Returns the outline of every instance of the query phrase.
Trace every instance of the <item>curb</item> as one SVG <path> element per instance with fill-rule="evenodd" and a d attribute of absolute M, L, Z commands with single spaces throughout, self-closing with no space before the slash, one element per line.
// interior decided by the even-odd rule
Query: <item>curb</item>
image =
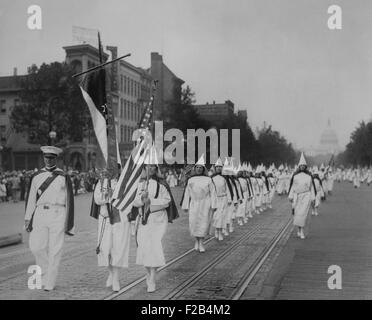
<path fill-rule="evenodd" d="M 20 233 L 16 234 L 15 234 L 3 237 L 0 237 L 0 248 L 12 245 L 16 245 L 17 244 L 22 243 L 22 234 Z"/>

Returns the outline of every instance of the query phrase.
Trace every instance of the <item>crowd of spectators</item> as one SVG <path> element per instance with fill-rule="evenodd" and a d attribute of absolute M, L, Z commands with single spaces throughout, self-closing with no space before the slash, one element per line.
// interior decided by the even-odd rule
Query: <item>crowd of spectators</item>
<path fill-rule="evenodd" d="M 0 172 L 0 202 L 7 202 L 11 201 L 16 202 L 25 200 L 27 192 L 32 176 L 38 169 L 33 170 L 23 170 Z M 85 193 L 92 192 L 99 177 L 98 171 L 91 169 L 87 172 L 80 172 L 68 167 L 67 173 L 71 178 L 73 185 L 75 196 Z M 162 167 L 161 172 L 163 177 L 171 187 L 179 186 L 184 186 L 186 180 L 189 173 L 188 170 L 181 169 L 177 169 Z"/>
<path fill-rule="evenodd" d="M 5 202 L 14 201 L 12 202 L 24 201 L 27 193 L 28 187 L 30 183 L 32 175 L 38 170 L 23 170 L 0 172 L 0 202 Z M 75 171 L 70 168 L 66 171 L 70 176 L 74 187 L 74 191 L 75 195 L 81 194 L 83 193 L 92 192 L 94 187 L 97 180 L 97 176 L 96 171 L 92 169 L 87 172 L 81 172 Z"/>

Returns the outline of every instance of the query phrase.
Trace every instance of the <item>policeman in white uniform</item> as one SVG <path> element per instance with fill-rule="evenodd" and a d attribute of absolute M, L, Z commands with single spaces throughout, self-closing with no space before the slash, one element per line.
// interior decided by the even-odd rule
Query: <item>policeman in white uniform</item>
<path fill-rule="evenodd" d="M 64 242 L 65 234 L 72 235 L 72 231 L 74 223 L 74 202 L 72 184 L 69 176 L 56 166 L 57 157 L 62 151 L 61 149 L 53 146 L 40 147 L 44 155 L 45 167 L 33 175 L 27 195 L 26 202 L 25 227 L 28 232 L 30 232 L 29 243 L 30 248 L 36 260 L 36 264 L 41 268 L 42 282 L 45 291 L 49 291 L 54 289 L 55 285 Z"/>

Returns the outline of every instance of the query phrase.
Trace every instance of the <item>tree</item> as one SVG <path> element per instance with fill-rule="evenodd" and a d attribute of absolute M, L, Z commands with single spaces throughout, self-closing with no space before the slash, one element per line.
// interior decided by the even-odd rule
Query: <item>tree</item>
<path fill-rule="evenodd" d="M 267 165 L 274 163 L 279 166 L 282 163 L 294 164 L 297 159 L 296 151 L 294 149 L 291 143 L 288 143 L 286 139 L 276 130 L 272 130 L 272 126 L 270 124 L 268 127 L 264 126 L 258 133 L 259 155 L 261 162 Z"/>
<path fill-rule="evenodd" d="M 29 68 L 29 72 L 21 81 L 21 87 L 20 96 L 22 103 L 15 107 L 12 112 L 10 117 L 12 125 L 16 132 L 27 134 L 29 142 L 37 144 L 44 144 L 48 142 L 49 126 L 51 123 L 53 130 L 57 132 L 56 145 L 64 145 L 71 141 L 82 141 L 84 131 L 92 126 L 91 121 L 89 116 L 77 82 L 72 76 L 75 72 L 69 65 L 65 63 L 54 62 L 50 64 L 42 64 L 39 68 L 35 65 Z M 51 117 L 49 117 L 49 104 L 51 108 Z"/>
<path fill-rule="evenodd" d="M 241 162 L 247 161 L 253 164 L 258 162 L 259 158 L 258 151 L 259 147 L 256 139 L 252 130 L 247 121 L 235 114 L 232 114 L 217 127 L 220 129 L 228 129 L 229 135 L 229 155 L 232 152 L 231 148 L 232 144 L 232 129 L 240 129 L 240 158 Z"/>
<path fill-rule="evenodd" d="M 339 154 L 337 158 L 337 162 L 346 165 L 352 165 L 356 166 L 359 165 L 363 166 L 367 166 L 371 165 L 372 161 L 372 120 L 367 123 L 363 121 L 359 123 L 359 126 L 351 133 L 350 142 L 347 144 L 346 149 L 343 153 Z"/>
<path fill-rule="evenodd" d="M 165 109 L 162 115 L 162 119 L 164 119 L 164 129 L 167 130 L 171 128 L 176 128 L 182 131 L 186 137 L 187 129 L 196 129 L 200 128 L 207 129 L 211 126 L 211 123 L 200 118 L 193 106 L 195 102 L 195 94 L 189 86 L 186 86 L 186 88 L 182 89 L 181 96 L 179 100 L 170 102 Z"/>

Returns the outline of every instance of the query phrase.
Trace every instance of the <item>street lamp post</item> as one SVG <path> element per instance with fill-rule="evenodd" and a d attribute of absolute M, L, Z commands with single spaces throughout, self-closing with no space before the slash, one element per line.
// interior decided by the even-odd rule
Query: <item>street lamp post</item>
<path fill-rule="evenodd" d="M 0 172 L 6 171 L 4 170 L 3 169 L 3 152 L 4 148 L 1 144 L 0 147 Z"/>
<path fill-rule="evenodd" d="M 48 145 L 52 145 L 57 135 L 57 133 L 53 130 L 52 121 L 52 114 L 51 109 L 53 101 L 59 98 L 59 96 L 54 96 L 50 98 L 48 102 L 48 122 L 49 126 L 48 141 Z"/>

